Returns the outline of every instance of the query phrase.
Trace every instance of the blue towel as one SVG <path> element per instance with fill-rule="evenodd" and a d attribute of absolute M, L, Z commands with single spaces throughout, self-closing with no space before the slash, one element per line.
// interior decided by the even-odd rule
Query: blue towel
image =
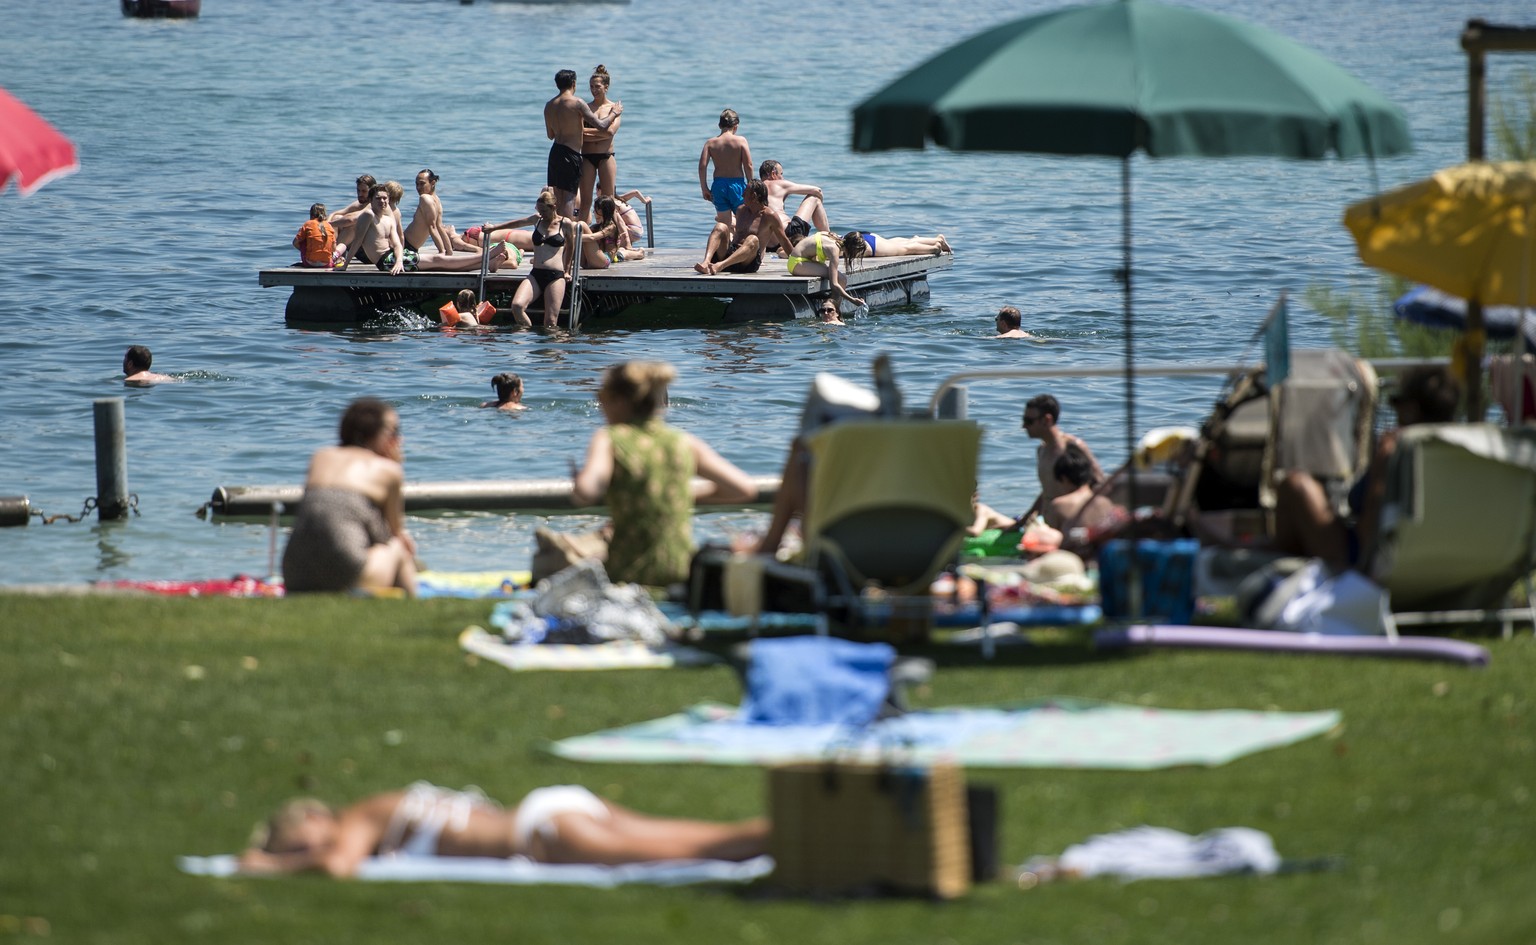
<path fill-rule="evenodd" d="M 753 725 L 813 725 L 830 723 L 862 726 L 874 721 L 889 693 L 889 670 L 895 659 L 895 650 L 885 643 L 860 643 L 832 637 L 806 636 L 754 640 L 751 646 L 751 662 L 747 672 L 747 692 L 738 718 Z"/>

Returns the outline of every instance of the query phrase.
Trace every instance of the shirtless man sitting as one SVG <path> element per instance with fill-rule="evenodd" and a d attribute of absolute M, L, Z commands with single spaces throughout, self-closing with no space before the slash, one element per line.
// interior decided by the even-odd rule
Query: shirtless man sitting
<path fill-rule="evenodd" d="M 372 174 L 362 174 L 355 180 L 357 196 L 355 201 L 329 215 L 326 220 L 335 228 L 338 247 L 344 244 L 351 244 L 354 240 L 357 222 L 362 213 L 369 207 L 369 191 L 377 182 Z"/>
<path fill-rule="evenodd" d="M 612 123 L 618 120 L 623 110 L 623 105 L 615 101 L 607 118 L 599 118 L 588 103 L 575 94 L 576 74 L 573 70 L 565 69 L 557 72 L 555 79 L 558 94 L 546 103 L 544 110 L 547 137 L 553 141 L 547 164 L 547 185 L 555 190 L 559 215 L 563 217 L 574 217 L 575 200 L 579 192 L 583 160 L 581 156 L 585 126 L 607 131 Z"/>
<path fill-rule="evenodd" d="M 1042 394 L 1028 400 L 1023 412 L 1022 426 L 1029 437 L 1040 441 L 1036 452 L 1037 474 L 1041 489 L 1040 495 L 1029 509 L 1017 519 L 1010 519 L 983 503 L 976 503 L 976 516 L 971 533 L 976 534 L 984 528 L 998 528 L 1015 529 L 1024 527 L 1038 514 L 1042 513 L 1052 500 L 1066 491 L 1055 478 L 1055 463 L 1070 445 L 1075 445 L 1086 455 L 1092 466 L 1092 484 L 1096 485 L 1105 478 L 1102 470 L 1085 441 L 1060 429 L 1057 424 L 1060 414 L 1060 402 L 1051 394 Z"/>
<path fill-rule="evenodd" d="M 422 169 L 415 178 L 415 185 L 418 195 L 418 203 L 410 222 L 404 229 L 403 240 L 405 247 L 419 253 L 430 239 L 441 254 L 449 255 L 457 251 L 480 254 L 481 247 L 462 238 L 444 221 L 440 199 L 436 193 L 436 185 L 440 178 L 431 169 Z"/>
<path fill-rule="evenodd" d="M 809 235 L 813 231 L 832 232 L 825 210 L 821 188 L 810 185 L 801 185 L 785 179 L 781 163 L 774 160 L 765 160 L 759 168 L 760 178 L 767 187 L 769 207 L 779 216 L 791 241 L 790 245 Z M 786 212 L 785 197 L 796 195 L 804 196 L 793 216 Z M 779 249 L 779 245 L 771 244 L 765 248 L 770 252 Z"/>
<path fill-rule="evenodd" d="M 540 788 L 529 793 L 510 811 L 472 789 L 457 792 L 418 781 L 408 789 L 378 794 L 336 811 L 315 799 L 300 798 L 287 803 L 252 833 L 251 846 L 238 858 L 241 872 L 259 874 L 317 871 L 336 877 L 353 877 L 367 857 L 388 855 L 509 858 L 523 855 L 537 862 L 612 865 L 646 862 L 701 859 L 743 861 L 766 852 L 770 824 L 762 817 L 730 823 L 662 818 L 642 814 L 602 799 L 583 787 L 567 785 Z"/>
<path fill-rule="evenodd" d="M 374 185 L 369 192 L 369 206 L 358 220 L 356 238 L 347 248 L 339 268 L 346 270 L 354 256 L 366 264 L 373 264 L 380 270 L 396 275 L 404 271 L 429 270 L 464 271 L 480 269 L 481 261 L 479 254 L 418 256 L 417 252 L 406 247 L 399 220 L 389 209 L 389 197 L 384 185 Z M 498 245 L 490 252 L 489 267 L 494 272 L 507 257 L 506 247 Z"/>
<path fill-rule="evenodd" d="M 778 215 L 770 211 L 767 204 L 767 189 L 763 181 L 753 180 L 747 185 L 741 205 L 735 212 L 731 223 L 716 222 L 708 239 L 704 259 L 694 266 L 695 271 L 708 276 L 721 272 L 736 273 L 755 273 L 760 269 L 765 243 L 775 241 L 780 245 L 792 246 L 796 243 L 789 238 Z"/>

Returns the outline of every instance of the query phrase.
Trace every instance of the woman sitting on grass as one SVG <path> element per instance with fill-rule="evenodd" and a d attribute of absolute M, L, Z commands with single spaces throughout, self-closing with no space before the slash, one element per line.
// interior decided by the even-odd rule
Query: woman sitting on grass
<path fill-rule="evenodd" d="M 337 592 L 360 588 L 400 588 L 413 598 L 416 592 L 415 545 L 403 524 L 403 459 L 399 416 L 390 406 L 374 398 L 359 398 L 346 409 L 340 424 L 340 446 L 321 448 L 312 457 L 307 474 L 302 505 L 284 553 L 282 566 L 287 592 Z"/>
<path fill-rule="evenodd" d="M 337 811 L 309 797 L 290 801 L 253 832 L 250 846 L 239 858 L 240 870 L 247 873 L 287 873 L 313 870 L 339 877 L 354 876 L 366 857 L 392 855 L 511 858 L 519 855 L 538 862 L 612 865 L 682 859 L 745 860 L 766 852 L 769 827 L 764 817 L 729 823 L 650 817 L 604 800 L 582 787 L 565 785 L 532 790 L 515 809 L 508 810 L 476 791 L 451 791 L 419 781 L 408 789 L 375 795 Z"/>
<path fill-rule="evenodd" d="M 607 424 L 593 434 L 582 469 L 573 469 L 573 502 L 584 506 L 598 504 L 606 495 L 614 528 L 605 567 L 611 580 L 661 586 L 686 580 L 693 550 L 692 515 L 695 498 L 709 497 L 722 502 L 750 502 L 758 492 L 750 478 L 697 437 L 664 424 L 660 416 L 667 403 L 667 385 L 677 376 L 674 367 L 662 362 L 628 361 L 607 368 L 597 398 Z M 695 495 L 692 483 L 695 474 L 706 481 L 703 490 Z"/>

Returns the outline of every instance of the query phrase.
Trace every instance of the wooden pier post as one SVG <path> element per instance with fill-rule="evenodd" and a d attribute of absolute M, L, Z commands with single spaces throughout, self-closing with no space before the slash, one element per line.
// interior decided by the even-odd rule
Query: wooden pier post
<path fill-rule="evenodd" d="M 122 397 L 98 399 L 94 401 L 94 421 L 98 519 L 102 522 L 124 518 L 128 511 L 128 500 L 124 401 Z"/>

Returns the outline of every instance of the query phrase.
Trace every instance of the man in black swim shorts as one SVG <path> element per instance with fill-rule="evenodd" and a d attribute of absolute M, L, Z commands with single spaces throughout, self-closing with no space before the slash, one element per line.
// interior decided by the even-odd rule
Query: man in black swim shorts
<path fill-rule="evenodd" d="M 778 215 L 767 207 L 767 188 L 760 179 L 748 182 L 741 206 L 735 212 L 733 224 L 717 223 L 710 234 L 704 259 L 694 266 L 695 271 L 708 275 L 720 272 L 744 274 L 757 272 L 761 267 L 765 244 L 777 241 L 778 245 L 794 246 Z"/>
<path fill-rule="evenodd" d="M 558 71 L 554 79 L 559 93 L 545 104 L 544 114 L 547 135 L 552 141 L 547 167 L 547 185 L 556 191 L 558 213 L 566 218 L 574 215 L 574 205 L 580 186 L 582 155 L 583 123 L 605 131 L 621 114 L 623 106 L 617 102 L 607 118 L 599 118 L 588 104 L 575 95 L 576 74 L 573 70 L 565 69 Z"/>

